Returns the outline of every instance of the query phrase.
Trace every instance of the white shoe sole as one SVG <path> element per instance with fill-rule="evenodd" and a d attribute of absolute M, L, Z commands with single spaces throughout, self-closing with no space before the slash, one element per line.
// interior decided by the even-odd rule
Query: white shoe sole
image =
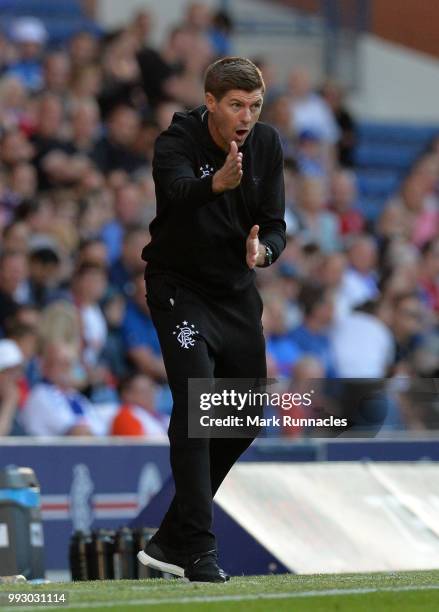
<path fill-rule="evenodd" d="M 176 575 L 180 577 L 184 577 L 184 568 L 179 566 L 159 561 L 150 556 L 143 551 L 139 551 L 137 555 L 137 559 L 144 565 L 160 571 L 167 572 Z"/>

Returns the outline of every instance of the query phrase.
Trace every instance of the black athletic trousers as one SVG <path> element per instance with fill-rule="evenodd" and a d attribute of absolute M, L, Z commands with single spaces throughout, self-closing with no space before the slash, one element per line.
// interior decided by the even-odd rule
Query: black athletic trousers
<path fill-rule="evenodd" d="M 261 321 L 262 301 L 256 288 L 253 284 L 246 290 L 230 297 L 207 298 L 161 275 L 146 276 L 147 302 L 158 334 L 173 399 L 173 408 L 168 432 L 170 444 L 170 459 L 176 490 L 174 498 L 155 537 L 157 542 L 190 554 L 205 552 L 217 547 L 212 529 L 213 497 L 232 466 L 251 442 L 251 438 L 204 439 L 188 437 L 188 378 L 266 378 L 265 344 Z"/>

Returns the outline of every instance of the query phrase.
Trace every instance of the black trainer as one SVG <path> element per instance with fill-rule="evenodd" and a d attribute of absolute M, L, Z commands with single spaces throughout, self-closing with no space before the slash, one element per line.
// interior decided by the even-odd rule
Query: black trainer
<path fill-rule="evenodd" d="M 161 544 L 160 545 L 152 540 L 145 546 L 144 550 L 140 551 L 137 555 L 138 560 L 144 565 L 157 570 L 173 574 L 180 577 L 184 577 L 185 573 L 185 567 L 188 562 L 188 557 L 181 553 Z"/>
<path fill-rule="evenodd" d="M 191 582 L 227 582 L 230 578 L 217 564 L 217 550 L 212 550 L 196 555 L 192 555 L 185 570 L 184 577 Z"/>

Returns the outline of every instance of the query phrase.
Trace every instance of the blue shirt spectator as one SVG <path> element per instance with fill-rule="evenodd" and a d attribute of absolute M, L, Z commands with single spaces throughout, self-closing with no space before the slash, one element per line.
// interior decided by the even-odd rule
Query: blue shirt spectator
<path fill-rule="evenodd" d="M 124 319 L 122 325 L 122 334 L 126 350 L 142 346 L 150 348 L 157 357 L 161 354 L 159 341 L 155 328 L 151 319 L 145 311 L 141 310 L 135 302 L 131 301 L 127 303 Z"/>
<path fill-rule="evenodd" d="M 334 305 L 332 296 L 329 290 L 318 285 L 308 284 L 302 287 L 299 296 L 299 301 L 304 313 L 304 319 L 303 323 L 294 329 L 289 336 L 290 341 L 296 345 L 303 355 L 311 355 L 319 359 L 325 369 L 326 377 L 335 377 L 336 375 L 334 360 L 331 349 L 329 331 L 334 319 Z"/>
<path fill-rule="evenodd" d="M 150 316 L 149 310 L 145 298 L 145 284 L 143 276 L 143 272 L 139 272 L 133 280 L 134 284 L 134 295 L 127 303 L 121 331 L 124 344 L 128 358 L 132 364 L 141 372 L 152 378 L 157 382 L 162 383 L 166 381 L 166 373 L 161 353 L 160 345 L 156 331 Z"/>
<path fill-rule="evenodd" d="M 293 343 L 294 349 L 300 355 L 311 355 L 319 359 L 325 367 L 327 377 L 335 377 L 336 375 L 328 332 L 312 330 L 305 325 L 307 324 L 302 324 L 290 333 L 289 340 Z"/>

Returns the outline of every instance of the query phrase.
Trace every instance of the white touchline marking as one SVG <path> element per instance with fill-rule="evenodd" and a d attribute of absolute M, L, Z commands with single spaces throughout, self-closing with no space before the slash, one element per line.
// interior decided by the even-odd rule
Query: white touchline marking
<path fill-rule="evenodd" d="M 359 595 L 382 592 L 395 592 L 439 590 L 439 585 L 427 585 L 413 586 L 407 585 L 399 587 L 367 588 L 318 590 L 298 592 L 270 593 L 265 593 L 238 595 L 187 596 L 158 599 L 147 599 L 93 602 L 88 603 L 84 602 L 73 604 L 62 605 L 62 609 L 74 609 L 108 607 L 146 605 L 173 604 L 206 603 L 228 601 L 246 601 L 262 599 L 266 600 L 275 599 L 303 598 L 325 596 Z M 15 612 L 20 608 L 16 605 L 12 606 L 2 607 L 2 612 Z M 38 610 L 54 610 L 54 604 L 47 606 L 38 605 Z M 75 591 L 69 591 L 70 594 Z"/>

